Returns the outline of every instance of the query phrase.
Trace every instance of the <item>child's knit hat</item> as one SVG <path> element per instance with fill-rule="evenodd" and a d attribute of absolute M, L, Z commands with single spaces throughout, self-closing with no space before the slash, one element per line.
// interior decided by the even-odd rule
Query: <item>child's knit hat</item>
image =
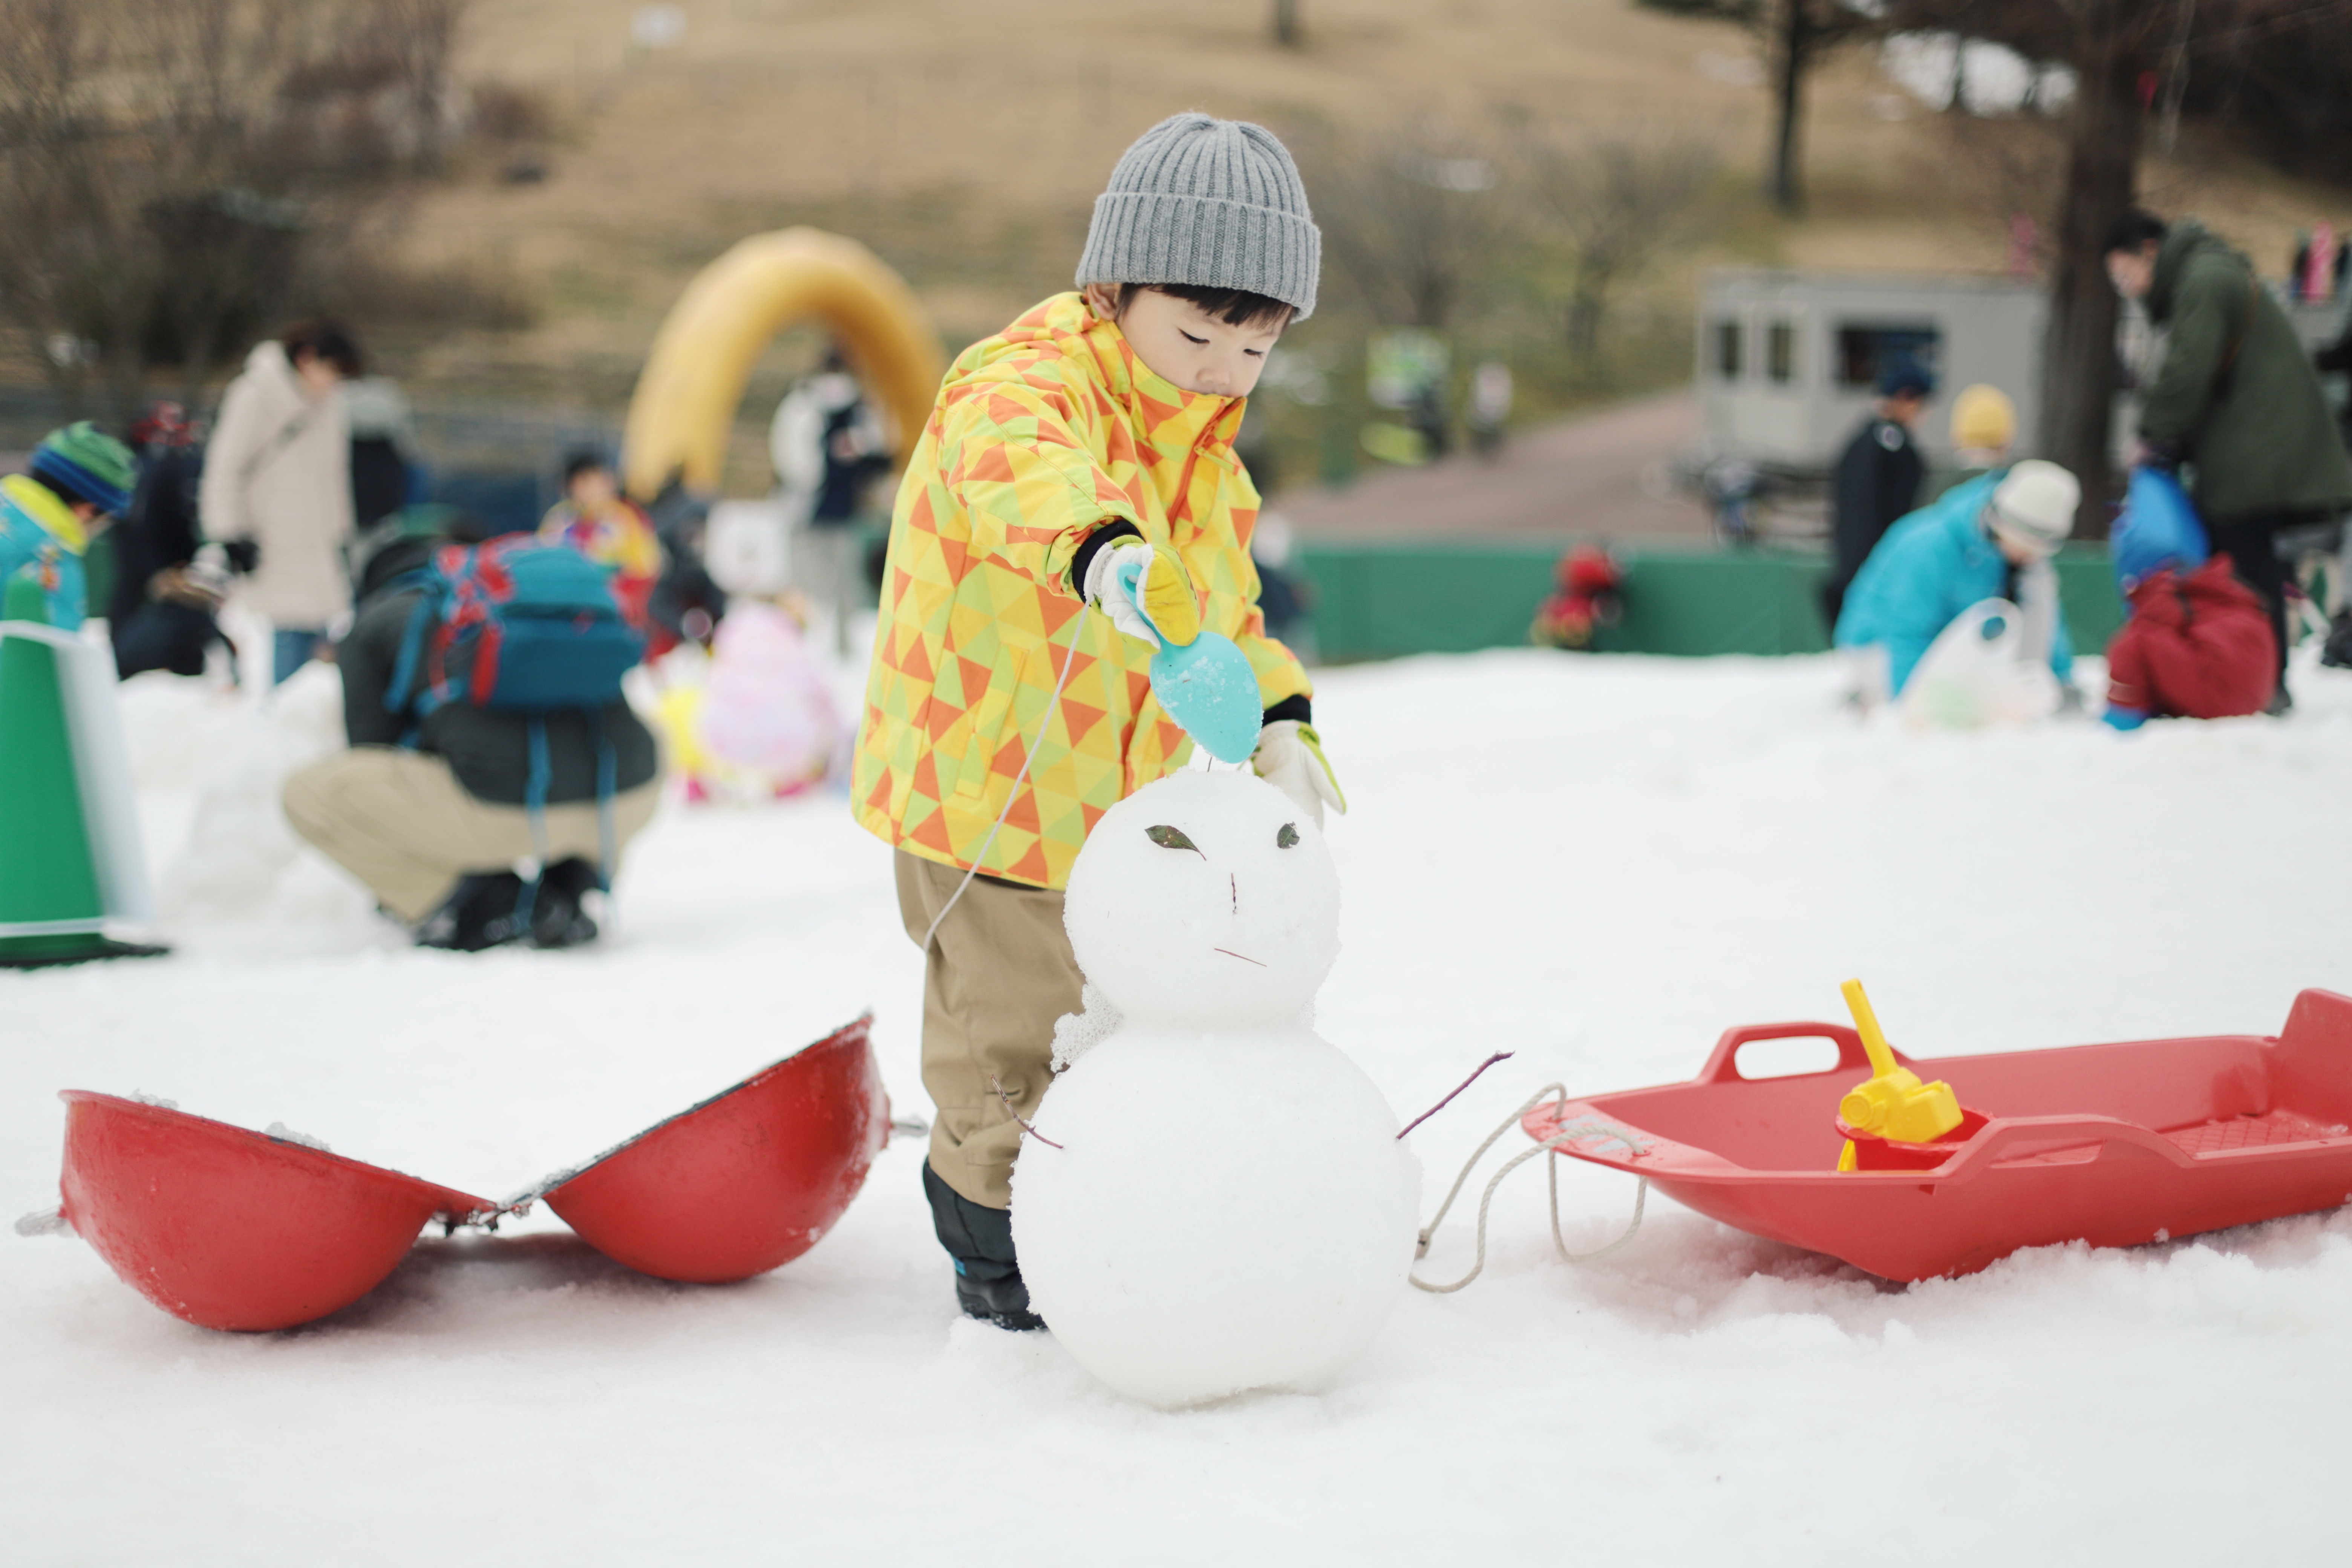
<path fill-rule="evenodd" d="M 1312 314 L 1319 273 L 1320 240 L 1296 164 L 1278 139 L 1260 126 L 1191 112 L 1171 116 L 1144 133 L 1124 153 L 1095 208 L 1076 283 L 1170 284 L 1244 289 L 1291 304 L 1297 321 Z"/>

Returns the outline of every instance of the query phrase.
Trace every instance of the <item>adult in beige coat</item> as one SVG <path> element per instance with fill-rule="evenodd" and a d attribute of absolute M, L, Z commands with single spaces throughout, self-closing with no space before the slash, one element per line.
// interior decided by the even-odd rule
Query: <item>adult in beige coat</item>
<path fill-rule="evenodd" d="M 244 604 L 270 621 L 275 630 L 274 679 L 281 683 L 315 655 L 331 625 L 350 610 L 350 593 L 343 547 L 354 528 L 350 432 L 341 388 L 343 379 L 362 374 L 361 355 L 348 334 L 331 323 L 311 321 L 256 346 L 226 392 L 205 457 L 199 498 L 203 531 L 214 541 L 251 541 L 258 558 L 242 590 Z"/>

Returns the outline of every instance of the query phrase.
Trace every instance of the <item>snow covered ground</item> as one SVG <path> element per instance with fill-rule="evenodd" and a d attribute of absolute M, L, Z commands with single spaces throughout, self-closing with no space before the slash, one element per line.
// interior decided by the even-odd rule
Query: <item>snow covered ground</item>
<path fill-rule="evenodd" d="M 1410 1295 L 1370 1354 L 1323 1396 L 1255 1396 L 1171 1416 L 1096 1386 L 1045 1335 L 1013 1336 L 958 1320 L 919 1188 L 919 1145 L 898 1142 L 838 1229 L 802 1261 L 735 1288 L 670 1287 L 606 1262 L 543 1213 L 498 1236 L 425 1240 L 383 1289 L 336 1319 L 283 1335 L 215 1335 L 158 1312 L 75 1239 L 0 1237 L 0 1559 L 22 1564 L 1551 1562 L 1732 1563 L 2296 1560 L 2345 1550 L 2340 1478 L 2352 1390 L 2352 1215 L 2329 1214 L 2130 1252 L 2052 1248 L 1961 1279 L 1898 1289 L 1657 1202 L 1632 1246 L 1581 1270 L 1551 1255 L 1533 1165 L 1499 1199 L 1488 1274 L 1459 1296 Z M 1593 660 L 1507 653 L 1329 672 L 1317 710 L 1356 810 L 1335 828 L 1346 943 L 1319 1020 L 1410 1116 L 1497 1047 L 1519 1052 L 1418 1133 L 1430 1207 L 1477 1140 L 1544 1082 L 1593 1093 L 1688 1077 L 1728 1024 L 1837 1014 L 1839 980 L 1862 974 L 1896 1042 L 1919 1056 L 2279 1026 L 2299 987 L 2352 988 L 2352 676 L 2305 670 L 2292 720 L 1920 737 L 1841 713 L 1829 662 Z M 127 694 L 143 804 L 180 955 L 159 962 L 0 977 L 0 1197 L 20 1213 L 55 1203 L 63 1088 L 148 1092 L 247 1126 L 284 1121 L 345 1152 L 495 1195 L 578 1161 L 871 1007 L 895 1103 L 918 1114 L 919 956 L 898 928 L 887 850 L 851 826 L 838 795 L 759 810 L 669 810 L 638 846 L 613 940 L 589 952 L 459 956 L 412 952 L 259 806 L 270 774 L 332 740 L 332 674 L 289 689 L 274 727 L 152 680 Z M 1571 1163 L 1561 1182 L 1573 1246 L 1615 1235 L 1633 1198 L 1622 1177 Z M 1164 1142 L 1176 1173 L 1203 1100 L 1133 1133 Z M 1426 1269 L 1446 1279 L 1468 1266 L 1469 1230 L 1451 1223 Z M 1169 1277 L 1167 1291 L 1213 1293 L 1230 1282 Z"/>

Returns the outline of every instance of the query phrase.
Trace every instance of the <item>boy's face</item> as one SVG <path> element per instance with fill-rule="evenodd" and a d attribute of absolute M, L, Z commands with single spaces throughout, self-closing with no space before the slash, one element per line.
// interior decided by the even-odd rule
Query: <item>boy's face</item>
<path fill-rule="evenodd" d="M 1085 291 L 1097 315 L 1115 320 L 1149 370 L 1181 388 L 1199 394 L 1237 398 L 1252 392 L 1286 323 L 1234 326 L 1179 298 L 1148 288 L 1136 291 L 1123 316 L 1118 314 L 1118 288 L 1095 283 Z"/>
<path fill-rule="evenodd" d="M 610 471 L 600 468 L 582 469 L 572 479 L 568 487 L 570 499 L 578 506 L 592 509 L 601 508 L 611 503 L 618 494 L 614 477 Z"/>

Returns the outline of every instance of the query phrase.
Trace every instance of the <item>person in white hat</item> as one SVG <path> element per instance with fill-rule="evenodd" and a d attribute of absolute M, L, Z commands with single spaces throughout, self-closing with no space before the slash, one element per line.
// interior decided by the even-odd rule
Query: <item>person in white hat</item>
<path fill-rule="evenodd" d="M 1916 665 L 1939 633 L 1965 610 L 1989 598 L 2007 598 L 2022 611 L 2027 648 L 2047 660 L 2063 684 L 2072 672 L 2072 647 L 2059 609 L 2053 556 L 2072 531 L 2081 494 L 2074 475 L 2053 462 L 2028 459 L 1965 482 L 1895 523 L 1871 554 L 1845 595 L 1832 640 L 1839 648 L 1884 647 L 1892 694 L 1900 695 Z"/>

